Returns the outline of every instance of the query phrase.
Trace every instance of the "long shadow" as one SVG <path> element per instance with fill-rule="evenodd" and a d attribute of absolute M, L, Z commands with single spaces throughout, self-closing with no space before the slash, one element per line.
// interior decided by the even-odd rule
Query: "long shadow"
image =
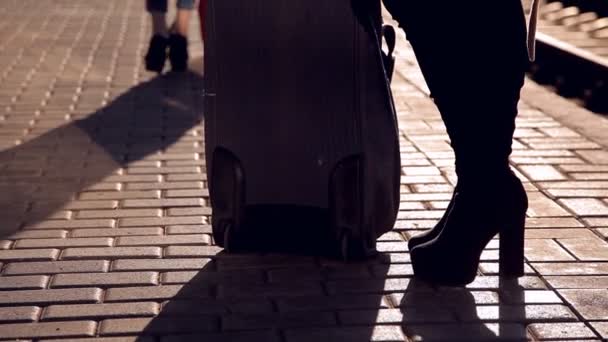
<path fill-rule="evenodd" d="M 163 151 L 172 146 L 184 133 L 202 122 L 202 77 L 196 72 L 191 71 L 184 73 L 174 73 L 156 77 L 135 86 L 112 100 L 106 105 L 93 112 L 78 116 L 77 120 L 53 129 L 15 147 L 0 152 L 0 211 L 1 217 L 0 238 L 7 237 L 24 228 L 34 226 L 41 221 L 51 218 L 64 218 L 61 209 L 70 207 L 70 203 L 80 192 L 90 189 L 100 189 L 100 183 L 117 175 L 117 171 L 152 154 Z M 201 63 L 200 59 L 192 63 Z"/>
<path fill-rule="evenodd" d="M 139 336 L 139 341 L 148 341 L 152 337 L 165 341 L 277 341 L 301 342 L 348 341 L 428 341 L 517 341 L 526 340 L 524 304 L 511 305 L 518 302 L 523 303 L 523 289 L 514 281 L 501 280 L 500 286 L 483 291 L 460 288 L 436 288 L 412 279 L 407 253 L 382 254 L 367 262 L 346 264 L 328 259 L 295 255 L 227 254 L 213 247 L 200 247 L 211 260 L 203 269 L 186 272 L 167 272 L 161 276 L 162 287 L 178 286 L 179 291 L 160 299 L 152 291 L 149 299 L 162 301 L 160 314 L 149 320 Z M 484 308 L 496 311 L 496 317 L 478 316 Z M 506 302 L 501 299 L 507 294 L 511 300 Z"/>

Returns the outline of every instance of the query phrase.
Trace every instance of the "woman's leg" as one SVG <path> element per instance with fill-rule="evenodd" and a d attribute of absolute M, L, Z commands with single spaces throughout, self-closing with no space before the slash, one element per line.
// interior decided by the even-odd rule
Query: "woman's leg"
<path fill-rule="evenodd" d="M 162 71 L 166 58 L 166 51 L 168 43 L 168 32 L 165 15 L 167 11 L 167 0 L 146 0 L 146 7 L 151 16 L 153 34 L 150 41 L 148 51 L 145 58 L 146 65 L 146 69 L 151 71 L 160 72 Z"/>
<path fill-rule="evenodd" d="M 525 23 L 520 0 L 506 0 L 488 5 L 487 1 L 446 2 L 401 0 L 384 0 L 386 7 L 405 30 L 408 39 L 412 45 L 423 73 L 444 121 L 456 156 L 457 192 L 443 223 L 428 241 L 423 241 L 412 249 L 412 261 L 417 275 L 435 282 L 460 285 L 469 282 L 474 278 L 481 251 L 488 241 L 505 226 L 514 227 L 500 237 L 516 246 L 509 250 L 501 247 L 501 265 L 505 274 L 518 275 L 523 267 L 523 251 L 518 238 L 523 232 L 522 222 L 527 202 L 521 183 L 510 171 L 508 161 L 510 153 L 520 88 L 523 84 L 527 61 Z M 503 251 L 510 257 L 503 258 Z"/>
<path fill-rule="evenodd" d="M 187 38 L 191 15 L 195 4 L 195 0 L 177 0 L 177 11 L 175 20 L 172 26 L 169 41 L 170 47 L 169 58 L 172 65 L 172 69 L 175 71 L 184 71 L 187 69 L 188 53 L 188 42 Z"/>

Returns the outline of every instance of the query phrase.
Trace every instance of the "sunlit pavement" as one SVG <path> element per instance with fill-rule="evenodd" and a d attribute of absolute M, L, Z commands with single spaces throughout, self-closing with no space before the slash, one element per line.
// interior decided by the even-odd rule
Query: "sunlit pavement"
<path fill-rule="evenodd" d="M 523 93 L 511 164 L 525 182 L 530 199 L 526 236 L 526 275 L 517 282 L 497 278 L 498 242 L 492 241 L 483 255 L 477 280 L 466 289 L 436 288 L 413 280 L 406 238 L 433 226 L 448 204 L 454 182 L 453 157 L 441 119 L 430 98 L 403 33 L 399 35 L 397 66 L 393 87 L 401 129 L 402 169 L 402 208 L 395 230 L 383 236 L 378 244 L 381 256 L 368 262 L 348 264 L 306 256 L 258 255 L 225 255 L 211 241 L 202 131 L 202 48 L 196 22 L 191 31 L 192 72 L 159 77 L 144 70 L 142 60 L 147 48 L 150 29 L 142 0 L 3 0 L 0 4 L 0 340 L 33 340 L 86 338 L 90 341 L 294 341 L 515 340 L 600 340 L 608 335 L 608 121 L 528 81 Z"/>

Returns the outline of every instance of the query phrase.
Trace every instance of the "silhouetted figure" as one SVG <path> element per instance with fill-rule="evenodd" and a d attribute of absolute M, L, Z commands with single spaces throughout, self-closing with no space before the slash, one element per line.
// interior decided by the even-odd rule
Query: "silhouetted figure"
<path fill-rule="evenodd" d="M 431 231 L 410 240 L 411 255 L 415 274 L 421 278 L 442 284 L 461 285 L 471 282 L 475 277 L 480 255 L 484 247 L 496 234 L 500 232 L 500 273 L 506 276 L 523 276 L 523 247 L 525 215 L 527 208 L 527 197 L 521 181 L 511 172 L 508 162 L 515 125 L 519 97 L 528 63 L 524 12 L 520 0 L 505 0 L 494 3 L 490 12 L 487 2 L 478 0 L 468 1 L 428 1 L 384 0 L 384 4 L 406 33 L 415 53 L 433 98 L 442 116 L 455 153 L 458 184 L 445 215 Z"/>
<path fill-rule="evenodd" d="M 176 19 L 169 29 L 166 24 L 167 0 L 147 0 L 146 5 L 147 9 L 151 16 L 152 21 L 153 35 L 150 40 L 148 52 L 145 58 L 147 70 L 158 72 L 162 72 L 167 55 L 167 48 L 169 51 L 169 57 L 173 71 L 185 71 L 188 63 L 188 31 L 191 14 L 195 4 L 195 0 L 177 0 L 176 4 L 177 8 Z"/>

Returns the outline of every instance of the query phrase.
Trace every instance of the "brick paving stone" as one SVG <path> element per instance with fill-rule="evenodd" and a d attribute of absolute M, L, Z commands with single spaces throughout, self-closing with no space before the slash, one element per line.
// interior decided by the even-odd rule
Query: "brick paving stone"
<path fill-rule="evenodd" d="M 164 336 L 159 340 L 162 342 L 194 342 L 203 341 L 226 342 L 249 342 L 253 341 L 276 342 L 282 341 L 281 340 L 277 331 L 255 331 L 253 332 L 233 332 L 211 333 L 202 334 L 176 335 Z"/>
<path fill-rule="evenodd" d="M 196 207 L 205 205 L 203 198 L 192 198 L 174 199 L 170 199 L 162 198 L 164 199 L 152 200 L 126 200 L 122 202 L 122 208 L 156 208 L 187 207 Z M 200 192 L 196 196 L 202 196 Z"/>
<path fill-rule="evenodd" d="M 131 302 L 129 303 L 95 304 L 67 305 L 51 305 L 46 308 L 42 317 L 43 320 L 84 319 L 89 319 L 120 318 L 156 316 L 159 311 L 159 304 L 154 302 Z"/>
<path fill-rule="evenodd" d="M 183 259 L 141 259 L 137 260 L 133 259 L 122 259 L 114 261 L 112 265 L 112 271 L 144 271 L 148 270 L 157 271 L 186 270 L 198 270 L 202 269 L 210 263 L 212 259 L 204 258 L 185 258 Z"/>
<path fill-rule="evenodd" d="M 203 257 L 214 257 L 224 249 L 216 246 L 175 246 L 171 245 L 166 247 L 164 251 L 164 258 L 180 258 Z"/>
<path fill-rule="evenodd" d="M 0 290 L 29 290 L 42 289 L 46 288 L 49 278 L 48 276 L 4 276 L 0 277 Z"/>
<path fill-rule="evenodd" d="M 290 328 L 298 328 L 314 326 L 315 327 L 329 327 L 338 325 L 334 313 L 324 312 L 289 312 L 279 314 L 275 313 L 267 314 L 231 314 L 222 316 L 221 323 L 223 330 L 228 331 L 251 330 Z"/>
<path fill-rule="evenodd" d="M 473 282 L 466 286 L 467 289 L 476 290 L 508 290 L 513 291 L 514 289 L 531 290 L 545 290 L 546 286 L 542 280 L 535 276 L 526 276 L 518 278 L 516 282 L 508 281 L 503 281 L 500 277 L 494 276 L 477 276 Z"/>
<path fill-rule="evenodd" d="M 20 307 L 0 307 L 0 323 L 6 323 L 29 322 L 33 322 L 37 320 L 39 316 L 41 311 L 40 307 L 30 306 L 22 306 Z"/>
<path fill-rule="evenodd" d="M 116 244 L 118 246 L 164 246 L 187 245 L 211 245 L 211 239 L 209 235 L 203 234 L 197 234 L 195 235 L 180 235 L 158 236 L 148 236 L 126 237 L 119 237 Z"/>
<path fill-rule="evenodd" d="M 545 277 L 548 283 L 553 287 L 559 289 L 601 289 L 608 288 L 608 276 L 596 276 L 579 275 L 575 276 L 549 276 Z"/>
<path fill-rule="evenodd" d="M 0 250 L 5 250 L 11 248 L 13 241 L 7 240 L 2 240 L 4 241 L 0 241 Z"/>
<path fill-rule="evenodd" d="M 126 190 L 122 191 L 105 191 L 85 192 L 80 195 L 79 200 L 115 200 L 138 199 L 159 199 L 161 194 L 159 190 L 134 190 L 132 191 Z"/>
<path fill-rule="evenodd" d="M 55 322 L 33 323 L 26 323 L 6 324 L 0 325 L 0 337 L 8 339 L 31 338 L 71 337 L 91 337 L 95 335 L 97 324 L 93 321 L 76 321 L 72 322 Z"/>
<path fill-rule="evenodd" d="M 604 342 L 607 338 L 608 340 L 608 322 L 592 322 L 591 325 L 600 335 L 603 338 Z"/>
<path fill-rule="evenodd" d="M 317 268 L 305 267 L 293 267 L 295 268 L 284 269 L 280 269 L 272 270 L 268 271 L 268 278 L 269 282 L 274 283 L 289 283 L 294 281 L 294 279 L 298 279 L 298 281 L 307 282 L 311 282 L 315 281 L 319 282 L 323 279 L 323 275 L 321 269 Z"/>
<path fill-rule="evenodd" d="M 305 311 L 324 311 L 376 309 L 389 308 L 389 304 L 382 296 L 372 295 L 339 295 L 337 296 L 308 296 L 281 298 L 276 300 L 278 310 L 282 312 Z"/>
<path fill-rule="evenodd" d="M 91 303 L 96 303 L 101 300 L 102 290 L 98 288 L 77 288 L 73 289 L 63 289 L 41 290 L 30 290 L 8 291 L 0 292 L 0 305 L 19 305 L 28 304 L 33 305 L 56 304 L 68 304 Z"/>
<path fill-rule="evenodd" d="M 165 195 L 168 199 L 177 198 L 182 198 L 203 197 L 207 197 L 209 196 L 207 192 L 207 191 L 199 189 L 191 189 L 175 190 L 168 189 L 170 190 L 166 190 Z"/>
<path fill-rule="evenodd" d="M 109 238 L 69 238 L 65 239 L 25 239 L 17 241 L 14 248 L 50 248 L 57 247 L 55 248 L 76 247 L 108 247 L 112 245 L 113 239 Z"/>
<path fill-rule="evenodd" d="M 217 290 L 218 298 L 278 298 L 287 297 L 310 296 L 323 294 L 323 289 L 320 282 L 293 282 L 291 283 L 282 283 L 255 285 L 249 284 L 219 284 Z"/>
<path fill-rule="evenodd" d="M 608 151 L 602 150 L 594 150 L 590 151 L 582 150 L 581 151 L 577 151 L 577 153 L 587 160 L 594 164 L 608 164 Z"/>
<path fill-rule="evenodd" d="M 21 231 L 14 233 L 6 238 L 13 240 L 26 239 L 35 239 L 39 238 L 43 239 L 54 238 L 63 238 L 67 237 L 67 230 L 24 230 L 26 231 Z"/>
<path fill-rule="evenodd" d="M 153 337 L 135 336 L 124 336 L 120 337 L 91 338 L 75 339 L 70 339 L 62 338 L 60 342 L 155 342 L 155 339 Z M 47 340 L 43 339 L 38 342 L 59 342 L 55 339 L 51 339 Z"/>
<path fill-rule="evenodd" d="M 69 202 L 63 206 L 65 209 L 74 210 L 97 209 L 114 209 L 118 207 L 118 201 L 114 200 L 92 200 L 80 201 L 79 200 L 75 201 Z"/>
<path fill-rule="evenodd" d="M 167 235 L 190 234 L 212 234 L 212 229 L 211 225 L 176 225 L 174 226 L 167 226 L 166 231 Z"/>
<path fill-rule="evenodd" d="M 402 324 L 429 323 L 431 324 L 456 322 L 456 317 L 448 310 L 444 308 L 435 308 L 415 307 L 410 310 L 412 311 L 397 309 L 354 310 L 338 312 L 338 317 L 342 325 L 365 325 L 388 324 Z"/>
<path fill-rule="evenodd" d="M 422 325 L 409 325 L 405 327 L 405 331 L 408 337 L 433 341 L 454 341 L 454 336 L 464 336 L 466 341 L 515 341 L 528 340 L 524 325 L 512 323 L 479 323 L 475 324 L 444 324 Z"/>
<path fill-rule="evenodd" d="M 537 181 L 541 181 L 564 180 L 568 178 L 553 166 L 549 165 L 521 165 L 519 168 L 528 176 L 530 180 Z"/>
<path fill-rule="evenodd" d="M 525 238 L 528 239 L 582 239 L 593 239 L 598 237 L 589 229 L 581 228 L 558 228 L 554 229 L 548 228 L 536 229 L 528 228 L 525 232 Z"/>
<path fill-rule="evenodd" d="M 230 270 L 259 269 L 280 268 L 287 268 L 307 266 L 316 266 L 314 258 L 306 256 L 302 256 L 294 257 L 278 255 L 231 255 L 226 257 L 220 258 L 217 261 L 217 266 L 219 271 Z"/>
<path fill-rule="evenodd" d="M 63 251 L 61 258 L 63 260 L 82 260 L 101 259 L 106 260 L 110 259 L 131 258 L 142 258 L 146 259 L 153 258 L 160 258 L 162 255 L 162 251 L 161 247 L 143 246 L 137 247 L 115 247 L 93 248 L 68 248 Z"/>
<path fill-rule="evenodd" d="M 559 239 L 558 241 L 571 253 L 581 260 L 588 261 L 608 261 L 608 242 L 602 240 L 598 238 L 594 238 L 590 239 Z"/>
<path fill-rule="evenodd" d="M 112 210 L 82 210 L 78 212 L 77 217 L 81 219 L 94 218 L 112 218 L 135 217 L 159 217 L 162 215 L 162 211 L 158 209 L 116 209 Z"/>
<path fill-rule="evenodd" d="M 400 327 L 396 326 L 377 326 L 373 327 L 347 327 L 325 328 L 315 328 L 287 330 L 285 334 L 287 342 L 306 342 L 310 341 L 323 342 L 341 341 L 360 342 L 402 342 L 406 340 Z"/>
<path fill-rule="evenodd" d="M 479 266 L 480 271 L 484 275 L 499 275 L 498 251 L 492 251 L 497 253 L 495 253 L 491 256 L 495 262 L 481 262 Z M 524 267 L 524 275 L 532 275 L 536 273 L 527 263 Z"/>
<path fill-rule="evenodd" d="M 260 285 L 265 282 L 265 276 L 263 272 L 256 270 L 234 271 L 225 271 L 217 272 L 209 270 L 203 270 L 201 271 L 165 272 L 161 274 L 161 283 L 166 284 L 189 284 L 198 286 L 205 285 L 203 286 L 222 284 L 222 285 L 241 284 Z"/>
<path fill-rule="evenodd" d="M 196 317 L 182 317 L 176 318 L 166 317 L 144 318 L 109 319 L 102 321 L 100 329 L 100 335 L 105 336 L 131 334 L 136 333 L 144 335 L 152 335 L 178 333 L 182 334 L 202 332 L 210 332 L 217 331 L 219 327 L 218 318 L 211 316 L 200 316 Z"/>
<path fill-rule="evenodd" d="M 351 280 L 339 280 L 326 282 L 326 288 L 330 295 L 351 294 L 367 294 L 371 293 L 382 294 L 393 292 L 399 292 L 406 291 L 410 282 L 410 278 L 390 278 L 383 281 L 381 280 L 363 280 L 355 282 Z"/>
<path fill-rule="evenodd" d="M 232 313 L 253 315 L 258 314 L 270 314 L 274 311 L 273 306 L 271 301 L 266 299 L 230 299 L 226 300 L 208 299 L 191 299 L 187 300 L 179 299 L 177 300 L 173 299 L 163 303 L 161 312 L 163 316 L 179 316 L 216 315 L 234 314 Z"/>
<path fill-rule="evenodd" d="M 546 276 L 555 275 L 608 275 L 608 263 L 579 262 L 574 263 L 533 263 L 532 266 L 541 274 Z"/>
<path fill-rule="evenodd" d="M 146 227 L 144 228 L 120 228 L 98 229 L 77 229 L 72 231 L 70 235 L 74 238 L 79 237 L 107 237 L 130 236 L 144 236 L 148 235 L 155 236 L 162 235 L 164 230 L 160 227 Z"/>
<path fill-rule="evenodd" d="M 599 173 L 569 173 L 570 177 L 576 180 L 608 180 L 608 176 L 606 173 L 602 172 L 597 172 Z"/>
<path fill-rule="evenodd" d="M 170 217 L 148 218 L 124 218 L 119 220 L 119 227 L 140 227 L 155 226 L 178 225 L 192 225 L 203 224 L 207 223 L 205 218 L 200 216 L 186 216 L 182 217 Z"/>
<path fill-rule="evenodd" d="M 575 290 L 560 290 L 559 292 L 565 299 L 585 320 L 608 320 L 608 289 L 577 289 Z"/>
<path fill-rule="evenodd" d="M 608 218 L 604 217 L 600 218 L 588 218 L 584 220 L 584 222 L 593 227 L 604 227 L 608 226 Z"/>
<path fill-rule="evenodd" d="M 79 220 L 49 220 L 40 222 L 27 227 L 25 229 L 67 229 L 90 228 L 112 228 L 114 225 L 114 220 L 108 219 L 81 219 Z"/>
<path fill-rule="evenodd" d="M 529 202 L 528 215 L 531 217 L 567 217 L 571 216 L 568 212 L 561 207 L 549 198 L 544 195 L 545 194 L 531 192 L 533 193 L 528 193 Z"/>
<path fill-rule="evenodd" d="M 556 292 L 548 290 L 528 290 L 524 291 L 505 291 L 501 292 L 501 300 L 506 304 L 562 304 L 563 302 L 556 293 Z"/>
<path fill-rule="evenodd" d="M 530 325 L 529 328 L 533 335 L 540 339 L 575 339 L 596 338 L 597 336 L 583 323 L 536 323 Z"/>
<path fill-rule="evenodd" d="M 167 214 L 170 216 L 181 216 L 204 215 L 211 215 L 211 208 L 207 207 L 190 207 L 186 208 L 171 208 L 167 210 Z"/>
<path fill-rule="evenodd" d="M 68 274 L 59 274 L 54 276 L 51 282 L 51 288 L 80 287 L 92 286 L 99 287 L 122 286 L 135 286 L 154 285 L 158 284 L 158 273 L 154 272 L 143 272 L 113 273 L 90 273 Z"/>
<path fill-rule="evenodd" d="M 548 322 L 557 321 L 561 322 L 568 321 L 576 321 L 577 319 L 573 312 L 566 305 L 505 305 L 503 306 L 490 305 L 486 306 L 477 306 L 474 311 L 470 311 L 456 312 L 459 319 L 465 322 L 478 321 L 491 321 L 518 322 Z"/>
<path fill-rule="evenodd" d="M 554 165 L 559 164 L 560 166 L 569 165 L 576 165 L 586 163 L 582 159 L 574 157 L 511 157 L 512 162 L 518 165 Z"/>
<path fill-rule="evenodd" d="M 565 181 L 563 182 L 539 182 L 536 184 L 543 188 L 550 189 L 604 189 L 608 188 L 608 181 Z"/>
<path fill-rule="evenodd" d="M 562 199 L 558 201 L 571 210 L 577 215 L 582 216 L 597 216 L 608 215 L 608 205 L 597 199 L 593 198 L 574 198 L 570 199 Z"/>
<path fill-rule="evenodd" d="M 185 181 L 183 182 L 174 182 L 152 183 L 127 183 L 126 188 L 127 190 L 132 191 L 141 190 L 139 191 L 152 190 L 158 191 L 163 190 L 188 189 L 203 189 L 203 183 L 199 181 Z"/>
<path fill-rule="evenodd" d="M 581 227 L 585 227 L 579 221 L 572 217 L 540 217 L 536 218 L 526 218 L 526 228 L 564 228 Z"/>
<path fill-rule="evenodd" d="M 49 261 L 57 259 L 59 253 L 59 249 L 34 249 L 32 250 L 0 250 L 0 261 L 6 262 L 13 261 Z"/>
<path fill-rule="evenodd" d="M 104 260 L 96 260 L 94 261 L 84 260 L 82 261 L 63 261 L 41 262 L 31 262 L 9 263 L 4 269 L 3 274 L 6 275 L 53 274 L 64 273 L 75 273 L 98 272 L 106 272 L 109 268 L 109 262 Z"/>
<path fill-rule="evenodd" d="M 576 259 L 572 256 L 557 243 L 553 240 L 531 239 L 533 240 L 525 240 L 525 249 L 524 251 L 526 259 L 530 261 L 570 261 Z"/>
<path fill-rule="evenodd" d="M 163 285 L 161 286 L 125 287 L 119 288 L 111 288 L 107 290 L 105 300 L 107 302 L 141 301 L 158 301 L 178 299 L 207 298 L 211 296 L 210 290 L 208 288 L 200 287 L 193 288 L 182 285 Z"/>

